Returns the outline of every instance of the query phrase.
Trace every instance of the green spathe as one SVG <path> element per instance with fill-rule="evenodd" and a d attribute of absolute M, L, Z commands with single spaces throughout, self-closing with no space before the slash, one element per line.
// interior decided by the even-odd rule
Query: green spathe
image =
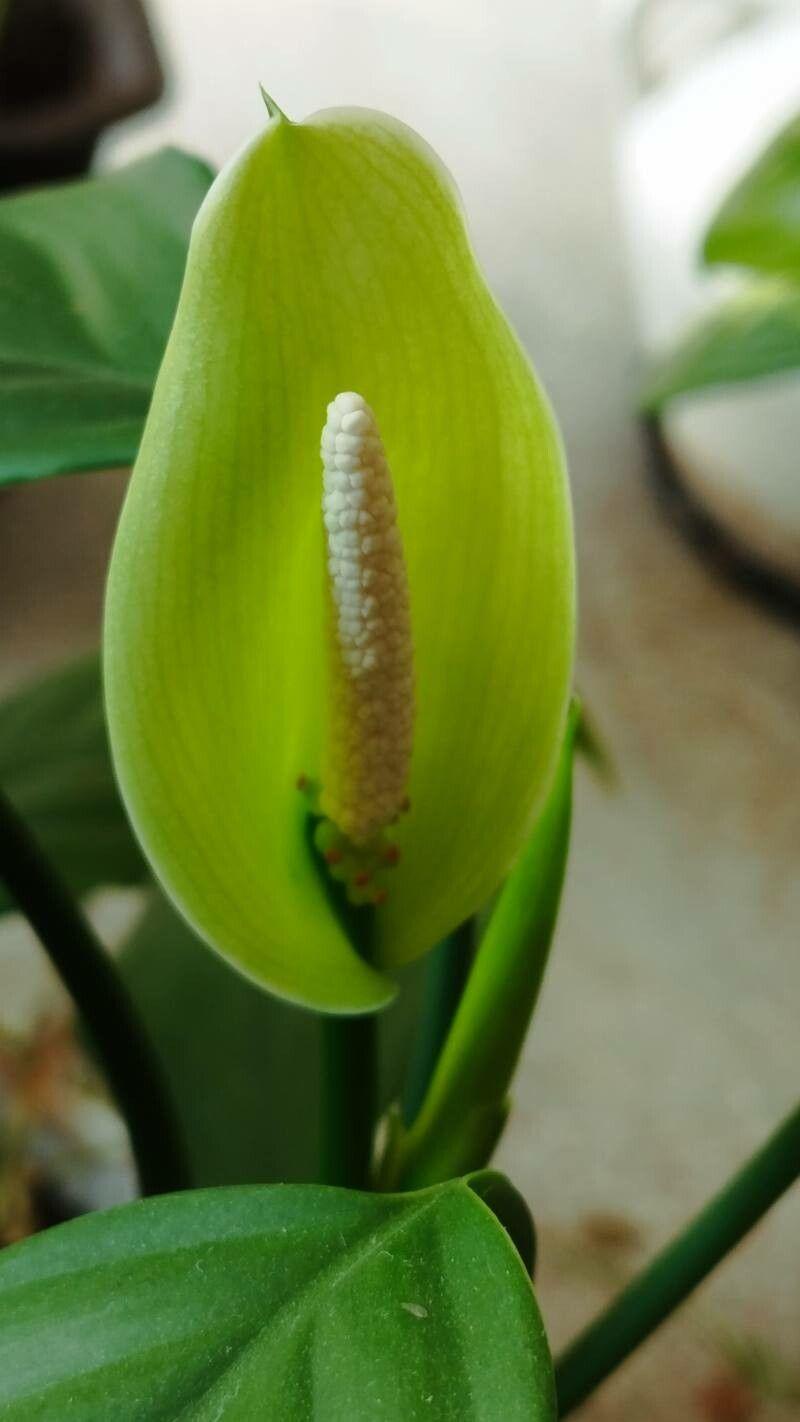
<path fill-rule="evenodd" d="M 454 186 L 430 150 L 410 130 L 382 114 L 334 109 L 297 126 L 277 115 L 218 177 L 195 222 L 185 282 L 118 533 L 110 572 L 105 629 L 106 692 L 112 747 L 123 793 L 138 834 L 166 889 L 202 936 L 245 972 L 285 997 L 332 1011 L 372 1010 L 390 999 L 394 987 L 381 971 L 418 957 L 487 899 L 520 849 L 549 781 L 563 729 L 571 676 L 574 607 L 571 519 L 563 456 L 552 415 L 524 354 L 488 291 L 471 252 Z M 359 960 L 334 913 L 308 846 L 297 776 L 318 774 L 323 733 L 326 665 L 319 439 L 328 400 L 345 389 L 360 391 L 376 412 L 392 470 L 409 576 L 418 706 L 408 813 L 397 831 L 402 852 L 388 902 L 376 911 L 376 969 Z"/>

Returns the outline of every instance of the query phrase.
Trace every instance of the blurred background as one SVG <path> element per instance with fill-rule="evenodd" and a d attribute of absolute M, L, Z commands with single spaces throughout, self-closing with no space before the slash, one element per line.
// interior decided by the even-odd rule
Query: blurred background
<path fill-rule="evenodd" d="M 702 273 L 697 256 L 703 233 L 725 194 L 780 126 L 800 112 L 800 4 L 758 0 L 410 0 L 270 0 L 149 0 L 147 15 L 127 0 L 13 0 L 0 46 L 0 181 L 4 187 L 114 166 L 171 142 L 221 164 L 263 120 L 259 80 L 291 117 L 336 104 L 384 108 L 423 132 L 458 179 L 481 264 L 545 381 L 561 422 L 572 472 L 580 566 L 580 642 L 577 681 L 617 772 L 613 789 L 580 767 L 569 881 L 552 966 L 516 1090 L 515 1110 L 498 1158 L 532 1204 L 541 1238 L 540 1300 L 554 1345 L 561 1345 L 765 1136 L 797 1096 L 799 1047 L 800 801 L 800 379 L 790 374 L 676 403 L 654 438 L 635 413 L 648 368 L 737 277 Z M 580 1414 L 620 1422 L 780 1422 L 800 1416 L 800 1199 L 795 1191 L 682 1312 Z M 0 498 L 0 691 L 98 641 L 104 571 L 126 476 L 115 471 L 9 489 Z M 0 929 L 1 1033 L 33 1042 L 24 1088 L 49 1113 L 54 1082 L 72 1057 L 59 994 L 21 923 L 7 918 Z M 105 1105 L 76 1092 L 71 1129 L 109 1154 L 108 1198 L 129 1189 L 118 1127 Z M 125 896 L 105 894 L 94 913 L 112 939 L 130 912 Z M 8 1099 L 21 1089 L 19 1055 L 0 1053 L 0 1078 Z"/>

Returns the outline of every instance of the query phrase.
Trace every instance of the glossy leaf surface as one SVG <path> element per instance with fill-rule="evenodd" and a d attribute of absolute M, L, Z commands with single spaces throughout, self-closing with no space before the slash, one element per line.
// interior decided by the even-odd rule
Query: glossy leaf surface
<path fill-rule="evenodd" d="M 195 929 L 247 974 L 288 998 L 333 1011 L 372 1010 L 390 999 L 393 984 L 379 972 L 417 958 L 488 898 L 520 848 L 552 772 L 566 708 L 572 660 L 573 580 L 570 513 L 561 448 L 546 400 L 475 264 L 452 183 L 422 141 L 391 119 L 365 111 L 329 111 L 299 126 L 276 116 L 218 178 L 195 226 L 184 288 L 120 527 L 110 577 L 106 627 L 107 702 L 117 768 L 131 817 L 162 882 Z M 402 853 L 388 901 L 377 913 L 377 971 L 357 958 L 331 908 L 308 844 L 297 774 L 318 775 L 325 709 L 325 632 L 319 438 L 328 400 L 346 388 L 360 391 L 375 409 L 392 470 L 410 581 L 418 708 L 408 814 L 398 832 Z"/>
<path fill-rule="evenodd" d="M 554 1422 L 556 1414 L 551 1362 L 531 1286 L 511 1239 L 476 1192 L 504 1197 L 486 1176 L 414 1195 L 364 1195 L 312 1186 L 242 1187 L 169 1196 L 82 1218 L 3 1252 L 0 1261 L 0 1408 L 7 1422 L 59 1417 L 75 1422 L 154 1422 L 177 1417 L 193 1422 L 249 1422 L 262 1417 L 298 1422 L 369 1418 L 371 1422 L 517 1422 Z"/>

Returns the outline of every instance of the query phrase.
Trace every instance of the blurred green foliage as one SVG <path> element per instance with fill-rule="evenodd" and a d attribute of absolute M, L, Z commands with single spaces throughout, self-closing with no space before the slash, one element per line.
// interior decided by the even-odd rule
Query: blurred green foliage
<path fill-rule="evenodd" d="M 708 266 L 725 265 L 742 268 L 751 274 L 743 288 L 699 322 L 652 374 L 641 399 L 644 412 L 657 415 L 674 399 L 707 389 L 729 386 L 800 369 L 800 117 L 782 131 L 727 197 L 706 235 L 701 255 Z"/>

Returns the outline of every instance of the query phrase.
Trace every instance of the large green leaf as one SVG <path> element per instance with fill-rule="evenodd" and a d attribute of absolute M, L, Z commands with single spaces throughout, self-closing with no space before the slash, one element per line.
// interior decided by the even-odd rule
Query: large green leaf
<path fill-rule="evenodd" d="M 111 765 L 102 702 L 98 657 L 89 657 L 31 682 L 0 704 L 0 784 L 76 896 L 98 885 L 136 884 L 148 877 L 146 867 L 131 831 L 118 794 Z M 0 883 L 0 912 L 14 907 Z"/>
<path fill-rule="evenodd" d="M 133 462 L 155 378 L 177 302 L 192 220 L 212 179 L 208 167 L 199 160 L 170 148 L 109 175 L 10 196 L 0 201 L 0 483 Z"/>
<path fill-rule="evenodd" d="M 787 282 L 766 280 L 751 285 L 701 322 L 655 371 L 645 391 L 642 403 L 646 411 L 655 413 L 676 397 L 706 389 L 726 386 L 782 373 L 800 370 L 800 287 Z"/>
<path fill-rule="evenodd" d="M 339 390 L 358 390 L 374 407 L 393 474 L 409 579 L 418 703 L 408 813 L 396 832 L 402 853 L 387 901 L 375 913 L 376 966 L 391 968 L 420 956 L 487 900 L 519 851 L 551 778 L 567 709 L 573 641 L 573 570 L 570 512 L 561 447 L 551 413 L 524 354 L 489 293 L 471 251 L 454 188 L 430 150 L 402 124 L 369 111 L 330 111 L 298 125 L 276 116 L 219 176 L 195 225 L 183 291 L 117 536 L 110 574 L 106 618 L 106 693 L 113 750 L 126 804 L 157 874 L 198 932 L 245 972 L 290 999 L 333 1011 L 371 1010 L 390 999 L 393 984 L 354 954 L 307 845 L 305 801 L 295 788 L 299 772 L 318 778 L 326 723 L 326 629 L 319 440 L 327 403 Z"/>
<path fill-rule="evenodd" d="M 737 185 L 722 206 L 705 239 L 703 256 L 707 262 L 744 265 L 761 271 L 800 278 L 800 117 L 784 129 Z"/>
<path fill-rule="evenodd" d="M 104 1422 L 117 1417 L 127 1422 L 267 1422 L 510 1422 L 555 1422 L 556 1406 L 549 1353 L 530 1282 L 505 1231 L 476 1192 L 485 1188 L 492 1199 L 492 1176 L 402 1197 L 358 1194 L 321 1187 L 244 1187 L 163 1197 L 80 1219 L 7 1250 L 0 1258 L 0 1411 L 6 1422 Z"/>
<path fill-rule="evenodd" d="M 316 1180 L 320 1172 L 321 1018 L 265 993 L 199 944 L 191 930 L 163 896 L 154 891 L 151 904 L 119 958 L 120 969 L 161 1059 L 180 1120 L 190 1164 L 191 1180 L 198 1185 Z M 401 974 L 399 995 L 378 1022 L 380 1110 L 398 1096 L 418 1014 L 422 985 L 421 965 L 413 965 Z"/>

